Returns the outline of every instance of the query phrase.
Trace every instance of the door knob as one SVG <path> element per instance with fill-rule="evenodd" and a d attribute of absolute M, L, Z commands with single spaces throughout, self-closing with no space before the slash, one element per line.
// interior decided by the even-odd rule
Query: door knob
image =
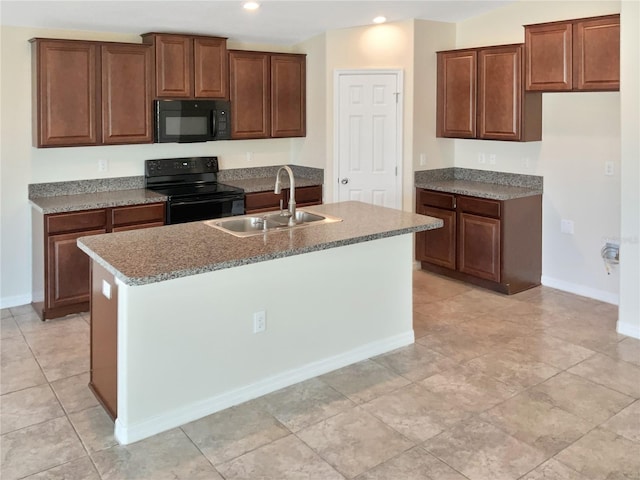
<path fill-rule="evenodd" d="M 348 184 L 349 180 L 348 178 L 344 178 L 341 180 L 341 184 L 345 185 Z"/>

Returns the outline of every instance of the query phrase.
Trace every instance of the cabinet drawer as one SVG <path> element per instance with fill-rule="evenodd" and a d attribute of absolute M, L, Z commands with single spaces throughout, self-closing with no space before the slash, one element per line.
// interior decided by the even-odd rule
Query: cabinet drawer
<path fill-rule="evenodd" d="M 68 232 L 104 228 L 106 225 L 106 210 L 100 209 L 81 212 L 62 214 L 46 215 L 46 229 L 48 234 L 55 233 Z"/>
<path fill-rule="evenodd" d="M 310 186 L 308 187 L 300 187 L 295 189 L 295 198 L 297 206 L 313 205 L 322 204 L 322 186 Z M 288 205 L 289 193 L 289 189 L 284 189 L 283 192 L 285 205 L 289 206 Z"/>
<path fill-rule="evenodd" d="M 500 202 L 495 200 L 484 199 L 460 196 L 458 199 L 458 207 L 461 212 L 471 213 L 484 216 L 499 218 L 501 213 L 500 206 Z"/>
<path fill-rule="evenodd" d="M 164 222 L 164 217 L 165 207 L 164 203 L 158 203 L 154 204 L 120 207 L 114 208 L 112 211 L 112 227 L 135 224 Z"/>
<path fill-rule="evenodd" d="M 245 195 L 245 211 L 250 212 L 256 210 L 268 209 L 273 210 L 279 208 L 281 196 L 281 194 L 275 194 L 271 191 L 268 192 L 263 192 L 249 193 Z"/>
<path fill-rule="evenodd" d="M 430 206 L 432 207 L 450 209 L 454 209 L 456 204 L 455 199 L 455 195 L 446 193 L 443 193 L 425 190 L 420 189 L 418 195 L 418 205 Z"/>

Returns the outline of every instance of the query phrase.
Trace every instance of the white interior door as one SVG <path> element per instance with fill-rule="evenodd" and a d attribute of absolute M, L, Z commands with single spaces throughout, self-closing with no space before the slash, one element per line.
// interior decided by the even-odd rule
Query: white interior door
<path fill-rule="evenodd" d="M 355 200 L 382 206 L 401 209 L 401 157 L 401 98 L 402 79 L 400 71 L 351 71 L 349 72 L 336 72 L 336 143 L 337 201 Z"/>

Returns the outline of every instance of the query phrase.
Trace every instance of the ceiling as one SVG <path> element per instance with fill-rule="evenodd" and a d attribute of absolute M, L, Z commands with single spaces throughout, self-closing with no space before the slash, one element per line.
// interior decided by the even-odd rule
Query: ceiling
<path fill-rule="evenodd" d="M 414 18 L 447 22 L 457 22 L 486 12 L 514 2 L 503 0 L 465 0 L 356 1 L 304 0 L 294 1 L 272 0 L 261 0 L 261 7 L 255 11 L 244 11 L 241 0 L 154 0 L 132 1 L 111 0 L 93 1 L 58 1 L 0 0 L 0 21 L 2 25 L 111 32 L 137 34 L 151 31 L 193 33 L 228 37 L 232 41 L 241 42 L 292 45 L 329 30 L 372 24 L 374 16 L 383 15 L 391 22 Z"/>

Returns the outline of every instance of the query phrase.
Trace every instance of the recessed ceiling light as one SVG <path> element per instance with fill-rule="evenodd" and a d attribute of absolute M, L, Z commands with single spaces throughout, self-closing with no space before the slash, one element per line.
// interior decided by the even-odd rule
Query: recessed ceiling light
<path fill-rule="evenodd" d="M 383 16 L 378 16 L 373 19 L 373 21 L 374 23 L 379 24 L 385 23 L 387 19 Z"/>
<path fill-rule="evenodd" d="M 243 4 L 243 8 L 246 10 L 255 10 L 259 8 L 260 6 L 261 5 L 257 2 L 253 1 L 248 1 Z"/>

